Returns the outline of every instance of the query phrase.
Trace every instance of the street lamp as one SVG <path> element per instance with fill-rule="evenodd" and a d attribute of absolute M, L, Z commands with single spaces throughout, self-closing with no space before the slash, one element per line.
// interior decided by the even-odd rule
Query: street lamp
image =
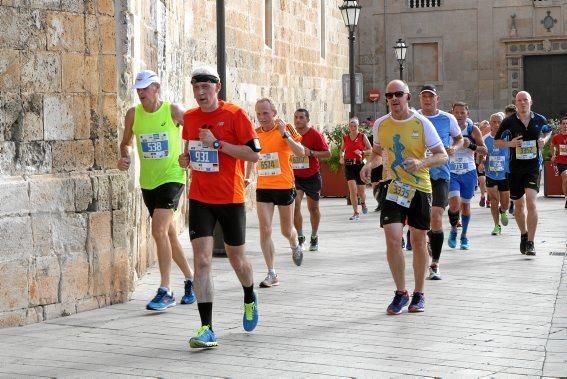
<path fill-rule="evenodd" d="M 407 47 L 406 43 L 400 37 L 393 48 L 395 53 L 395 55 L 397 60 L 398 60 L 400 71 L 400 80 L 403 80 L 403 66 L 405 62 L 406 59 Z"/>
<path fill-rule="evenodd" d="M 346 27 L 348 28 L 349 34 L 349 68 L 350 90 L 350 110 L 349 117 L 354 117 L 355 101 L 355 85 L 354 62 L 354 42 L 355 38 L 354 33 L 357 26 L 361 7 L 356 0 L 344 0 L 343 5 L 338 7 L 341 13 Z"/>

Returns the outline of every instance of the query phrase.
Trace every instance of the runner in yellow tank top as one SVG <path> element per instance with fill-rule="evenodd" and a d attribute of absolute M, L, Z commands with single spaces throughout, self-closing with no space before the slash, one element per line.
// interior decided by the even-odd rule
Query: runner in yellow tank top
<path fill-rule="evenodd" d="M 140 167 L 140 184 L 144 201 L 152 218 L 152 235 L 155 240 L 161 277 L 161 283 L 156 295 L 145 307 L 149 310 L 164 310 L 176 304 L 169 282 L 172 257 L 185 276 L 184 295 L 181 300 L 181 304 L 192 304 L 196 299 L 192 288 L 193 272 L 186 259 L 180 243 L 177 237 L 178 233 L 173 222 L 173 215 L 183 190 L 186 178 L 185 173 L 178 163 L 178 157 L 181 152 L 181 130 L 178 125 L 183 124 L 183 109 L 178 105 L 164 102 L 159 99 L 160 84 L 157 74 L 150 70 L 140 71 L 136 78 L 135 86 L 141 104 L 128 110 L 125 117 L 124 133 L 120 148 L 121 157 L 117 165 L 120 170 L 127 171 L 130 166 L 131 146 L 135 135 Z"/>

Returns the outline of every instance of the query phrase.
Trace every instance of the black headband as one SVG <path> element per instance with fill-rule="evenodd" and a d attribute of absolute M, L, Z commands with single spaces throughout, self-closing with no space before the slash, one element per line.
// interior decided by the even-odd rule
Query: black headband
<path fill-rule="evenodd" d="M 204 74 L 200 74 L 192 77 L 191 82 L 192 84 L 200 82 L 220 83 L 220 79 L 217 77 L 212 75 Z"/>

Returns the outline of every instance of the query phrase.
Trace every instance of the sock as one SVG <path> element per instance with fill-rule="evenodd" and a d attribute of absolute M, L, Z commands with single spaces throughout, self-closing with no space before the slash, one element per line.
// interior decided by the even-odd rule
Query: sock
<path fill-rule="evenodd" d="M 268 273 L 273 275 L 275 276 L 276 274 L 277 276 L 276 271 L 275 269 L 268 269 Z"/>
<path fill-rule="evenodd" d="M 432 230 L 428 232 L 429 238 L 432 255 L 433 262 L 437 263 L 439 260 L 441 253 L 444 240 L 444 233 L 441 229 L 441 231 L 434 231 Z"/>
<path fill-rule="evenodd" d="M 244 303 L 248 304 L 254 302 L 255 298 L 254 292 L 253 290 L 254 286 L 253 285 L 249 287 L 244 287 L 243 285 L 244 293 Z"/>
<path fill-rule="evenodd" d="M 465 237 L 467 232 L 471 216 L 469 215 L 462 215 L 462 229 L 461 238 Z"/>
<path fill-rule="evenodd" d="M 455 212 L 450 212 L 452 211 L 448 210 L 448 213 L 450 224 L 454 229 L 456 228 L 460 217 L 460 213 L 459 211 Z"/>
<path fill-rule="evenodd" d="M 172 294 L 171 290 L 169 288 L 165 287 L 158 287 L 161 289 L 165 290 L 168 295 L 171 296 Z"/>
<path fill-rule="evenodd" d="M 311 237 L 312 238 L 318 238 L 318 237 L 317 233 L 313 234 L 312 232 Z"/>
<path fill-rule="evenodd" d="M 206 302 L 204 303 L 199 303 L 197 304 L 202 326 L 207 325 L 209 325 L 211 330 L 212 330 L 212 311 L 213 303 L 211 302 Z"/>

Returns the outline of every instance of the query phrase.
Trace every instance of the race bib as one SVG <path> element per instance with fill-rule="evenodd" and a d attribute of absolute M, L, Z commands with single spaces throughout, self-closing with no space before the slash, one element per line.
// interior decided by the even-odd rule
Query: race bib
<path fill-rule="evenodd" d="M 397 180 L 393 180 L 388 186 L 388 190 L 386 195 L 386 199 L 394 202 L 408 209 L 415 194 L 416 190 L 415 188 L 407 184 L 405 184 Z"/>
<path fill-rule="evenodd" d="M 505 171 L 505 156 L 490 156 L 489 159 L 488 170 L 492 172 L 501 172 Z"/>
<path fill-rule="evenodd" d="M 537 149 L 537 143 L 536 139 L 531 141 L 522 141 L 522 145 L 517 147 L 516 148 L 516 158 L 520 160 L 524 160 L 535 159 L 537 156 L 538 147 Z"/>
<path fill-rule="evenodd" d="M 207 172 L 218 172 L 220 167 L 219 166 L 219 160 L 218 151 L 210 147 L 206 147 L 199 141 L 189 141 L 189 149 L 191 168 L 196 171 Z"/>
<path fill-rule="evenodd" d="M 292 163 L 293 170 L 294 169 L 308 169 L 309 167 L 309 157 L 305 156 L 306 157 L 298 157 L 294 155 L 291 157 Z"/>
<path fill-rule="evenodd" d="M 279 158 L 277 151 L 272 153 L 260 154 L 260 158 L 257 164 L 257 171 L 259 176 L 273 176 L 281 174 L 281 170 Z"/>
<path fill-rule="evenodd" d="M 469 161 L 464 157 L 455 157 L 450 160 L 450 171 L 456 174 L 463 174 L 468 172 L 472 170 L 469 166 Z"/>
<path fill-rule="evenodd" d="M 561 145 L 559 145 L 559 155 L 562 156 L 566 156 L 567 154 L 567 145 L 563 144 Z"/>
<path fill-rule="evenodd" d="M 140 135 L 140 141 L 143 159 L 159 159 L 168 157 L 169 153 L 169 147 L 168 134 L 164 132 L 160 133 L 146 134 Z"/>

